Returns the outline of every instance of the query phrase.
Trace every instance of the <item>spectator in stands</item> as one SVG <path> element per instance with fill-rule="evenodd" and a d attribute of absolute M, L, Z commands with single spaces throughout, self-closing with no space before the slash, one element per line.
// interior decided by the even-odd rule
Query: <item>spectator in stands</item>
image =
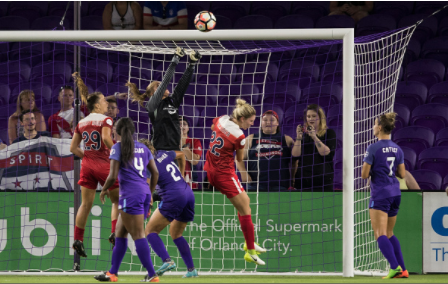
<path fill-rule="evenodd" d="M 281 133 L 279 123 L 279 116 L 274 110 L 268 110 L 262 115 L 261 128 L 261 135 L 258 133 L 249 135 L 246 139 L 245 145 L 244 160 L 248 160 L 248 170 L 246 170 L 245 162 L 236 162 L 238 170 L 240 171 L 242 182 L 248 182 L 247 190 L 257 190 L 257 185 L 259 185 L 259 191 L 273 191 L 286 190 L 292 185 L 291 180 L 291 174 L 290 169 L 294 167 L 291 166 L 291 148 L 294 143 L 293 139 L 289 136 Z"/>
<path fill-rule="evenodd" d="M 2 150 L 6 148 L 7 146 L 8 145 L 4 144 L 2 140 L 0 138 L 0 150 Z"/>
<path fill-rule="evenodd" d="M 37 131 L 36 128 L 37 123 L 34 112 L 30 110 L 24 110 L 19 117 L 20 121 L 20 123 L 24 129 L 24 133 L 13 141 L 13 143 L 16 143 L 22 141 L 34 139 L 38 139 L 39 137 L 44 136 L 51 137 L 50 133 L 46 131 Z"/>
<path fill-rule="evenodd" d="M 315 104 L 310 104 L 304 111 L 304 119 L 305 123 L 304 127 L 298 125 L 296 130 L 297 136 L 292 149 L 292 156 L 298 158 L 298 166 L 295 176 L 294 188 L 306 191 L 333 191 L 333 180 L 334 176 L 333 159 L 337 142 L 335 131 L 327 127 L 325 114 L 322 108 Z"/>
<path fill-rule="evenodd" d="M 61 110 L 49 117 L 48 121 L 49 131 L 54 138 L 65 138 L 70 139 L 73 137 L 73 133 L 74 127 L 73 128 L 74 113 L 74 109 L 73 105 L 74 101 L 74 94 L 72 86 L 62 86 L 59 93 L 58 99 L 61 104 Z M 80 119 L 84 118 L 85 114 L 82 112 L 80 112 Z"/>
<path fill-rule="evenodd" d="M 420 190 L 420 187 L 415 179 L 410 172 L 406 170 L 406 174 L 404 178 L 403 179 L 397 176 L 396 177 L 398 180 L 400 184 L 400 190 Z"/>
<path fill-rule="evenodd" d="M 17 99 L 17 107 L 16 111 L 9 118 L 8 125 L 9 143 L 12 144 L 15 139 L 23 134 L 24 132 L 23 126 L 19 122 L 19 117 L 23 111 L 30 110 L 34 113 L 35 118 L 36 122 L 36 131 L 46 131 L 46 125 L 44 116 L 36 106 L 35 101 L 35 93 L 31 90 L 22 90 Z"/>
<path fill-rule="evenodd" d="M 188 16 L 186 7 L 185 2 L 181 1 L 146 1 L 144 5 L 143 13 L 143 17 L 144 29 L 149 30 L 186 30 L 188 27 Z"/>
<path fill-rule="evenodd" d="M 139 3 L 135 1 L 110 1 L 105 7 L 103 14 L 103 26 L 105 30 L 138 30 L 142 29 L 142 9 Z"/>
<path fill-rule="evenodd" d="M 107 101 L 109 105 L 108 106 L 108 111 L 104 114 L 112 118 L 115 123 L 119 118 L 117 115 L 119 114 L 119 110 L 117 104 L 117 102 L 115 98 L 109 98 L 105 100 Z"/>
<path fill-rule="evenodd" d="M 181 131 L 181 150 L 185 155 L 186 159 L 185 172 L 185 179 L 187 183 L 189 183 L 192 189 L 198 189 L 198 171 L 196 165 L 198 164 L 203 152 L 201 143 L 199 139 L 189 138 L 189 130 L 190 124 L 189 120 L 184 117 L 180 116 L 179 120 Z"/>
<path fill-rule="evenodd" d="M 345 15 L 349 16 L 357 23 L 361 19 L 369 15 L 369 14 L 373 9 L 373 1 L 330 1 L 330 8 L 329 6 L 330 14 L 328 15 Z"/>

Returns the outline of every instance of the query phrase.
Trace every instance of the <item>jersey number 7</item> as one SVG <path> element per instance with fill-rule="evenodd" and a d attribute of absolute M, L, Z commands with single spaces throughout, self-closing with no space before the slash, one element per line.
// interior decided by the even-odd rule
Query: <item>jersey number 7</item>
<path fill-rule="evenodd" d="M 395 162 L 395 157 L 387 157 L 387 161 L 392 163 L 390 164 L 389 168 L 390 168 L 389 176 L 393 176 L 394 173 L 393 172 L 394 160 Z"/>
<path fill-rule="evenodd" d="M 212 133 L 211 141 L 209 142 L 213 143 L 215 142 L 215 138 L 216 140 L 216 144 L 213 145 L 210 150 L 212 154 L 213 154 L 218 157 L 220 156 L 220 153 L 215 150 L 220 149 L 224 147 L 224 140 L 220 137 L 218 137 L 216 138 L 216 133 L 214 130 Z"/>

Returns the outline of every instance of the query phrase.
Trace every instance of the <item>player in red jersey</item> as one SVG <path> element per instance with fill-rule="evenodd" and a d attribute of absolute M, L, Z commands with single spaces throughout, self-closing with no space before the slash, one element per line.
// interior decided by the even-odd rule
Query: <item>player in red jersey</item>
<path fill-rule="evenodd" d="M 213 119 L 212 132 L 212 136 L 210 142 L 210 148 L 207 152 L 206 157 L 205 169 L 210 184 L 224 194 L 234 206 L 238 212 L 238 216 L 246 243 L 245 246 L 246 253 L 244 259 L 249 262 L 253 262 L 259 265 L 266 265 L 258 256 L 259 253 L 266 252 L 266 250 L 255 244 L 254 227 L 251 217 L 250 198 L 244 190 L 235 172 L 234 153 L 236 149 L 236 158 L 240 163 L 244 158 L 245 135 L 241 129 L 246 130 L 254 124 L 256 110 L 242 99 L 237 99 L 237 104 L 230 117 L 226 115 Z"/>
<path fill-rule="evenodd" d="M 70 151 L 75 155 L 82 159 L 80 178 L 77 184 L 81 185 L 82 203 L 77 213 L 75 227 L 73 248 L 80 256 L 87 257 L 83 243 L 84 232 L 88 217 L 92 207 L 98 182 L 103 186 L 109 174 L 110 166 L 109 156 L 113 143 L 111 136 L 111 132 L 113 124 L 113 119 L 104 115 L 107 112 L 108 104 L 103 94 L 97 92 L 89 94 L 86 86 L 77 73 L 74 73 L 74 77 L 80 92 L 82 101 L 86 104 L 90 114 L 80 121 L 76 127 L 72 140 Z M 111 213 L 112 227 L 112 232 L 114 233 L 118 215 L 119 185 L 118 180 L 110 188 L 110 198 L 113 204 Z M 84 151 L 79 146 L 82 140 L 84 141 Z"/>

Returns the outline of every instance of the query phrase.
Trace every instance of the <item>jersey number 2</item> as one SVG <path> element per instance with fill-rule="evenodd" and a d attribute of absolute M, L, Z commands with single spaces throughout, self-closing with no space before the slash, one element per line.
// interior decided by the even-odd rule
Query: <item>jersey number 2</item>
<path fill-rule="evenodd" d="M 216 136 L 216 132 L 214 131 L 212 132 L 211 143 L 215 143 L 215 137 L 216 139 L 216 144 L 214 144 L 210 150 L 212 154 L 219 157 L 220 155 L 220 153 L 215 150 L 220 149 L 224 147 L 224 141 L 221 137 L 216 138 Z"/>
<path fill-rule="evenodd" d="M 97 131 L 92 131 L 90 134 L 86 131 L 85 130 L 82 134 L 83 142 L 84 140 L 85 150 L 100 150 L 101 146 L 101 136 L 99 132 Z M 87 143 L 90 141 L 88 140 L 92 141 L 92 144 L 88 146 Z"/>
<path fill-rule="evenodd" d="M 393 176 L 394 172 L 393 174 L 393 169 L 395 158 L 396 157 L 389 157 L 388 156 L 387 161 L 392 163 L 390 164 L 389 168 L 390 168 L 389 176 Z"/>
<path fill-rule="evenodd" d="M 173 162 L 172 161 L 170 165 L 169 163 L 166 167 L 166 170 L 171 173 L 172 178 L 173 176 L 174 181 L 178 181 L 182 178 L 180 176 L 176 176 L 176 171 L 177 165 Z"/>

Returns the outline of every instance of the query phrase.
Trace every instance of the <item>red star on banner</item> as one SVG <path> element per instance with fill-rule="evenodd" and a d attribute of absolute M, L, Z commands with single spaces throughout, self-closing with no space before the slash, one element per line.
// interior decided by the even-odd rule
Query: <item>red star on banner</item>
<path fill-rule="evenodd" d="M 40 183 L 40 179 L 37 174 L 36 177 L 34 180 L 36 183 Z"/>
<path fill-rule="evenodd" d="M 21 187 L 21 183 L 23 182 L 19 182 L 17 178 L 16 177 L 16 182 L 12 183 L 15 185 L 15 188 L 20 187 Z"/>

